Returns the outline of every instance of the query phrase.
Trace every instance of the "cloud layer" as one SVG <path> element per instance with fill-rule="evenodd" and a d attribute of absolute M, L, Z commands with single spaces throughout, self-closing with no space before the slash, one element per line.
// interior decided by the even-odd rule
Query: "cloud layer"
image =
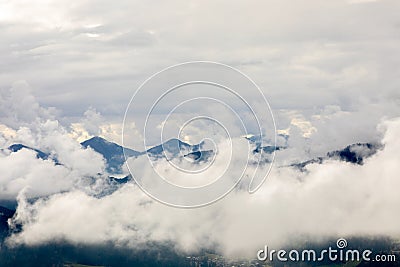
<path fill-rule="evenodd" d="M 58 194 L 31 204 L 21 200 L 15 221 L 23 224 L 23 231 L 11 238 L 8 242 L 32 244 L 44 243 L 56 239 L 65 239 L 74 243 L 99 243 L 110 240 L 118 244 L 136 246 L 151 241 L 163 242 L 170 241 L 183 251 L 196 251 L 201 248 L 216 248 L 220 252 L 230 256 L 236 255 L 251 256 L 263 245 L 280 246 L 304 236 L 317 239 L 335 236 L 372 235 L 387 235 L 393 237 L 400 237 L 398 225 L 398 209 L 400 198 L 396 191 L 400 182 L 396 175 L 399 171 L 397 152 L 400 148 L 400 143 L 397 137 L 400 133 L 400 118 L 381 123 L 385 132 L 383 140 L 384 149 L 365 161 L 362 166 L 336 161 L 329 161 L 321 165 L 317 164 L 308 166 L 308 172 L 303 173 L 289 168 L 279 168 L 274 170 L 260 191 L 253 195 L 241 190 L 233 192 L 220 202 L 210 206 L 193 210 L 185 210 L 168 207 L 156 202 L 152 201 L 133 184 L 129 184 L 113 194 L 101 199 L 95 198 L 79 191 L 75 191 Z"/>
<path fill-rule="evenodd" d="M 0 134 L 3 148 L 0 153 L 0 200 L 10 200 L 15 199 L 19 192 L 24 191 L 28 197 L 33 198 L 69 190 L 79 187 L 83 188 L 87 183 L 86 179 L 93 177 L 98 177 L 98 173 L 103 173 L 105 168 L 102 156 L 89 149 L 83 149 L 78 142 L 70 137 L 69 132 L 55 119 L 56 115 L 54 109 L 41 107 L 25 83 L 14 85 L 9 91 L 3 90 L 0 98 L 3 130 Z M 46 160 L 38 159 L 35 151 L 24 149 L 12 153 L 6 148 L 13 143 L 21 143 L 49 154 L 50 158 Z"/>

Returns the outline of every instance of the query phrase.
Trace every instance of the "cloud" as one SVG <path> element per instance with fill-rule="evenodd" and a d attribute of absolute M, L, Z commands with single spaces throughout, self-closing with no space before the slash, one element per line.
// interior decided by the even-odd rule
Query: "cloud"
<path fill-rule="evenodd" d="M 79 191 L 75 191 L 58 194 L 46 199 L 42 199 L 30 204 L 23 202 L 18 208 L 15 221 L 23 224 L 23 231 L 11 237 L 8 241 L 14 244 L 41 244 L 56 239 L 64 239 L 74 243 L 82 243 L 89 244 L 109 241 L 130 246 L 137 246 L 150 241 L 163 242 L 173 242 L 180 250 L 193 252 L 201 248 L 213 248 L 229 256 L 246 256 L 253 257 L 258 249 L 266 244 L 273 246 L 280 246 L 293 242 L 302 236 L 313 238 L 326 238 L 334 236 L 373 235 L 386 235 L 399 238 L 398 219 L 398 207 L 400 199 L 396 191 L 400 182 L 397 176 L 399 169 L 397 162 L 397 153 L 400 148 L 400 143 L 397 137 L 400 132 L 400 118 L 382 122 L 381 128 L 386 130 L 383 139 L 384 149 L 365 161 L 364 165 L 353 165 L 345 162 L 329 161 L 323 164 L 309 165 L 307 173 L 302 173 L 290 168 L 275 168 L 260 191 L 253 195 L 249 195 L 241 190 L 233 192 L 220 202 L 200 209 L 189 210 L 172 208 L 152 201 L 133 184 L 129 184 L 111 195 L 100 199 L 89 196 Z"/>
<path fill-rule="evenodd" d="M 123 123 L 122 119 L 119 121 L 111 121 L 106 119 L 100 112 L 93 108 L 89 107 L 88 111 L 85 111 L 82 118 L 80 118 L 78 122 L 73 122 L 69 123 L 69 134 L 71 138 L 79 142 L 82 142 L 89 139 L 94 136 L 99 136 L 104 138 L 115 143 L 122 144 L 122 135 Z M 129 123 L 125 123 L 126 136 L 125 145 L 129 147 L 140 147 L 143 143 L 143 137 L 136 125 L 133 121 Z"/>
<path fill-rule="evenodd" d="M 14 200 L 21 190 L 25 189 L 27 192 L 27 196 L 34 197 L 46 196 L 55 193 L 68 190 L 72 188 L 74 183 L 80 178 L 76 176 L 74 177 L 67 169 L 61 166 L 55 166 L 53 162 L 49 160 L 41 160 L 36 158 L 36 152 L 23 149 L 18 152 L 6 156 L 3 154 L 0 158 L 0 168 L 2 172 L 0 183 L 0 195 L 2 200 L 7 199 Z"/>
<path fill-rule="evenodd" d="M 0 199 L 15 199 L 19 192 L 25 190 L 27 197 L 34 198 L 77 188 L 84 189 L 88 177 L 98 177 L 98 173 L 103 173 L 105 167 L 103 157 L 90 149 L 84 149 L 73 139 L 65 128 L 55 118 L 56 111 L 52 108 L 45 108 L 39 105 L 35 98 L 31 93 L 27 84 L 23 81 L 8 90 L 4 90 L 0 96 L 1 110 L 3 124 L 2 129 L 3 143 L 4 147 L 0 155 L 0 170 L 2 174 L 0 178 Z M 37 159 L 35 151 L 24 149 L 11 153 L 6 147 L 14 143 L 21 143 L 40 150 L 51 155 L 48 160 Z"/>
<path fill-rule="evenodd" d="M 40 106 L 35 97 L 33 96 L 31 87 L 29 85 L 26 81 L 23 80 L 13 83 L 12 87 L 7 89 L 2 89 L 0 92 L 0 109 L 1 119 L 2 123 L 10 127 L 15 128 L 29 125 L 41 119 L 49 119 L 54 118 L 54 110 L 50 108 L 46 109 Z"/>
<path fill-rule="evenodd" d="M 101 114 L 93 107 L 89 107 L 84 113 L 82 118 L 77 122 L 71 123 L 71 137 L 81 142 L 82 142 L 94 136 L 101 136 L 101 125 L 105 124 L 105 120 Z"/>
<path fill-rule="evenodd" d="M 332 104 L 348 109 L 350 104 L 361 98 L 374 99 L 379 96 L 398 95 L 396 88 L 398 73 L 399 52 L 397 1 L 377 1 L 361 5 L 349 5 L 347 0 L 323 2 L 315 0 L 302 3 L 264 1 L 251 4 L 237 3 L 227 6 L 223 2 L 207 1 L 199 4 L 176 1 L 167 4 L 157 1 L 158 10 L 137 1 L 102 2 L 85 1 L 71 6 L 66 0 L 55 3 L 14 1 L 0 7 L 4 14 L 0 18 L 4 41 L 0 48 L 1 53 L 5 56 L 0 67 L 4 74 L 0 79 L 0 88 L 6 88 L 21 78 L 34 85 L 38 101 L 47 106 L 55 106 L 69 116 L 79 116 L 91 106 L 107 117 L 121 117 L 134 90 L 150 75 L 170 65 L 186 61 L 202 59 L 232 63 L 250 76 L 261 86 L 275 108 L 305 109 Z M 204 20 L 203 14 L 208 14 L 208 19 Z"/>

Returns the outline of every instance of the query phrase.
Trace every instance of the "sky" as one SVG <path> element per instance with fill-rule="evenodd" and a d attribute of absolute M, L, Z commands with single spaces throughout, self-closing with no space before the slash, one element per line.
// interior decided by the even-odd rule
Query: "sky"
<path fill-rule="evenodd" d="M 148 77 L 169 66 L 188 61 L 201 60 L 220 62 L 236 68 L 251 77 L 264 93 L 274 111 L 278 129 L 286 130 L 293 120 L 302 123 L 306 135 L 312 126 L 304 128 L 312 116 L 330 112 L 357 112 L 366 109 L 380 117 L 398 112 L 399 98 L 398 81 L 400 56 L 398 52 L 400 34 L 398 14 L 399 3 L 395 1 L 309 1 L 237 1 L 228 4 L 223 1 L 154 1 L 147 3 L 136 1 L 82 1 L 73 4 L 68 1 L 37 1 L 33 3 L 24 1 L 1 1 L 0 26 L 2 33 L 0 48 L 2 54 L 0 84 L 2 91 L 9 90 L 16 83 L 25 83 L 39 103 L 45 107 L 56 107 L 58 119 L 66 124 L 74 123 L 76 137 L 81 141 L 92 135 L 100 134 L 119 143 L 121 123 L 130 98 L 137 89 Z M 85 113 L 90 116 L 92 110 L 98 113 L 106 120 L 103 130 L 93 129 L 82 129 L 81 120 Z"/>
<path fill-rule="evenodd" d="M 20 142 L 55 155 L 64 165 L 57 165 L 37 159 L 33 153 L 25 150 L 16 153 L 0 152 L 0 195 L 2 199 L 17 199 L 19 206 L 14 223 L 24 225 L 23 231 L 9 239 L 10 244 L 36 244 L 62 238 L 74 243 L 96 243 L 108 241 L 135 246 L 150 241 L 172 241 L 180 251 L 193 251 L 212 243 L 222 254 L 231 255 L 241 252 L 248 257 L 267 242 L 279 245 L 289 242 L 292 233 L 300 233 L 316 238 L 321 236 L 382 234 L 398 238 L 400 234 L 398 227 L 398 159 L 400 124 L 400 2 L 396 0 L 220 1 L 63 1 L 10 1 L 0 0 L 0 147 L 4 148 L 13 143 Z M 104 162 L 100 155 L 89 149 L 82 149 L 78 143 L 96 135 L 122 144 L 122 123 L 129 101 L 137 89 L 152 75 L 172 65 L 197 60 L 218 62 L 231 66 L 247 75 L 257 84 L 269 103 L 277 132 L 289 134 L 288 148 L 276 154 L 276 161 L 281 166 L 312 158 L 357 142 L 382 143 L 384 147 L 361 167 L 331 160 L 321 165 L 313 164 L 304 174 L 287 168 L 273 168 L 265 186 L 253 197 L 239 190 L 216 205 L 197 210 L 178 210 L 153 202 L 135 186 L 128 184 L 105 198 L 94 197 L 105 183 Z M 134 113 L 125 125 L 130 147 L 139 149 L 147 137 L 151 145 L 158 144 L 154 135 L 147 136 L 142 130 L 143 114 Z M 260 95 L 246 88 L 241 92 L 257 114 L 269 114 L 268 106 L 260 102 Z M 211 105 L 204 105 L 206 113 L 218 115 L 227 126 L 237 126 L 236 118 Z M 148 87 L 142 95 L 141 104 L 150 105 L 159 94 Z M 186 136 L 187 141 L 208 136 L 209 131 L 200 124 L 194 137 Z M 152 130 L 157 134 L 163 124 L 156 119 Z M 264 131 L 272 130 L 270 117 L 267 125 L 262 125 Z M 80 222 L 99 218 L 83 228 Z M 67 221 L 62 217 L 65 211 L 72 212 Z M 191 106 L 185 113 L 190 115 L 197 110 Z M 26 200 L 32 197 L 39 198 L 34 204 Z M 90 184 L 91 177 L 97 177 L 95 184 Z M 237 130 L 235 138 L 244 133 Z M 19 169 L 22 161 L 27 168 Z"/>
<path fill-rule="evenodd" d="M 0 87 L 6 89 L 11 87 L 14 82 L 22 80 L 27 82 L 41 104 L 58 108 L 63 116 L 69 117 L 80 116 L 91 106 L 106 116 L 121 116 L 125 110 L 127 101 L 142 82 L 157 71 L 174 64 L 195 60 L 205 60 L 221 62 L 238 68 L 254 79 L 263 90 L 275 109 L 319 109 L 327 105 L 337 105 L 344 110 L 356 109 L 358 105 L 374 103 L 387 98 L 398 98 L 396 79 L 398 77 L 400 24 L 398 17 L 399 2 L 395 1 L 294 1 L 237 1 L 228 4 L 223 1 L 154 1 L 150 2 L 136 1 L 81 1 L 74 3 L 67 1 L 1 1 L 0 24 L 2 35 L 0 50 L 2 55 Z"/>

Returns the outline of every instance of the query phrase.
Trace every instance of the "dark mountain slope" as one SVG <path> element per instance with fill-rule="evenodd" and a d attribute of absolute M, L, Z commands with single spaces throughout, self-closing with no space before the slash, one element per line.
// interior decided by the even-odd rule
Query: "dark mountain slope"
<path fill-rule="evenodd" d="M 137 157 L 143 153 L 127 148 L 125 148 L 115 143 L 107 141 L 103 138 L 97 136 L 92 138 L 81 143 L 84 148 L 90 147 L 98 153 L 102 155 L 106 161 L 107 165 L 107 171 L 110 173 L 121 173 L 122 169 L 122 165 L 124 164 L 125 160 L 124 152 L 127 157 Z"/>

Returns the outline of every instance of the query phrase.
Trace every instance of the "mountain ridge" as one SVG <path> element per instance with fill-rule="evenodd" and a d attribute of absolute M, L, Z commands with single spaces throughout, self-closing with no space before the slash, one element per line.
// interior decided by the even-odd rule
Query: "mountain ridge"
<path fill-rule="evenodd" d="M 128 148 L 122 146 L 98 136 L 93 137 L 80 143 L 82 147 L 86 148 L 90 147 L 91 148 L 98 153 L 101 154 L 106 161 L 107 165 L 106 168 L 109 173 L 122 173 L 122 167 L 125 162 L 125 157 L 136 157 L 142 154 L 141 152 Z"/>
<path fill-rule="evenodd" d="M 85 148 L 89 147 L 103 156 L 106 161 L 106 169 L 109 174 L 114 175 L 123 174 L 122 169 L 126 157 L 138 157 L 145 154 L 157 158 L 182 156 L 196 161 L 200 159 L 207 160 L 214 152 L 211 150 L 202 150 L 202 144 L 191 145 L 185 142 L 175 138 L 170 139 L 163 143 L 152 147 L 142 152 L 127 148 L 98 136 L 95 136 L 80 143 Z M 333 159 L 348 162 L 355 164 L 362 165 L 365 159 L 376 153 L 381 146 L 379 144 L 365 143 L 355 143 L 347 146 L 341 149 L 327 152 L 326 155 L 314 158 L 301 162 L 291 164 L 290 167 L 295 167 L 303 171 L 307 165 L 316 163 L 320 164 L 329 159 Z M 37 158 L 45 160 L 51 159 L 58 165 L 57 159 L 53 159 L 50 155 L 38 149 L 29 147 L 22 144 L 14 144 L 8 147 L 11 152 L 16 152 L 22 149 L 29 149 L 37 152 Z M 268 154 L 287 148 L 278 146 L 263 146 L 257 145 L 252 153 L 258 153 L 263 152 Z M 118 180 L 116 177 L 114 180 Z"/>
<path fill-rule="evenodd" d="M 294 163 L 288 166 L 297 168 L 301 170 L 301 171 L 305 171 L 306 166 L 312 164 L 321 164 L 325 161 L 330 159 L 337 160 L 359 165 L 363 165 L 365 159 L 375 154 L 378 150 L 382 148 L 382 145 L 378 144 L 368 143 L 355 143 L 349 145 L 342 149 L 338 150 L 330 151 L 325 154 L 325 156 L 316 157 L 309 160 L 297 163 Z"/>

